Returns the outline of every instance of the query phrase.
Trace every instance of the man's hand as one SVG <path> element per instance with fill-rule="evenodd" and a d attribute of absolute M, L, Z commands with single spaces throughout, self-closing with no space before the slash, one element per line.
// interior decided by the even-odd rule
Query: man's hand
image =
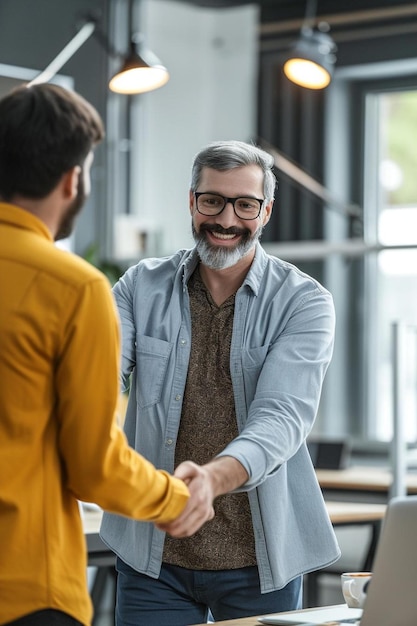
<path fill-rule="evenodd" d="M 184 481 L 187 485 L 190 492 L 190 497 L 184 509 L 178 518 L 172 522 L 165 524 L 155 524 L 159 529 L 164 531 L 177 538 L 192 536 L 204 523 L 214 517 L 213 501 L 214 497 L 213 487 L 209 471 L 204 466 L 200 466 L 190 461 L 187 461 L 180 464 L 174 472 L 174 476 Z"/>
<path fill-rule="evenodd" d="M 213 501 L 218 496 L 229 492 L 244 484 L 249 478 L 248 473 L 239 461 L 232 457 L 221 456 L 204 465 L 200 466 L 190 461 L 183 462 L 175 469 L 174 476 L 183 480 L 188 486 L 190 493 L 190 497 L 185 508 L 177 519 L 167 524 L 156 524 L 159 529 L 168 533 L 172 536 L 178 538 L 190 536 L 199 530 L 203 524 L 214 517 Z"/>

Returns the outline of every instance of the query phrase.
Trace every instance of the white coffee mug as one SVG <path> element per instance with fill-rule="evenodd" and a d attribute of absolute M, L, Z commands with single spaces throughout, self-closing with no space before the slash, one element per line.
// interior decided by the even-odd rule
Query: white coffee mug
<path fill-rule="evenodd" d="M 342 591 L 346 604 L 351 608 L 363 608 L 365 603 L 368 586 L 372 576 L 372 572 L 350 572 L 341 574 Z"/>

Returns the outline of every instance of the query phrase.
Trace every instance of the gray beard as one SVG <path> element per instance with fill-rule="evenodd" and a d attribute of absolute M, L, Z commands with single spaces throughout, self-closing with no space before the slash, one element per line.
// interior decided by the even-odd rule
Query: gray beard
<path fill-rule="evenodd" d="M 192 232 L 196 245 L 196 249 L 202 263 L 211 269 L 216 270 L 222 270 L 233 266 L 244 257 L 253 249 L 260 238 L 263 230 L 262 224 L 252 236 L 241 241 L 238 244 L 234 249 L 214 246 L 208 243 L 205 232 L 197 233 L 193 223 L 192 224 Z"/>

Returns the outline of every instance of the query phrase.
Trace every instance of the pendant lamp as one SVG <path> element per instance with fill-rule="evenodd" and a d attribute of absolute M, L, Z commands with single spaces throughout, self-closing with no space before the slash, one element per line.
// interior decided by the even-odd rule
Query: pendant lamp
<path fill-rule="evenodd" d="M 135 41 L 131 39 L 129 52 L 123 62 L 121 69 L 113 76 L 109 82 L 109 87 L 111 91 L 123 94 L 137 94 L 142 93 L 156 89 L 167 83 L 169 79 L 169 73 L 156 56 L 150 50 L 142 51 L 141 55 L 137 53 Z"/>
<path fill-rule="evenodd" d="M 140 53 L 137 48 L 137 41 L 141 38 L 137 34 L 133 33 L 133 12 L 134 0 L 129 0 L 129 14 L 128 19 L 129 23 L 130 37 L 129 51 L 123 61 L 120 70 L 109 80 L 109 87 L 111 91 L 123 94 L 135 94 L 144 93 L 159 88 L 168 82 L 169 78 L 169 74 L 167 69 L 153 53 L 141 46 Z"/>
<path fill-rule="evenodd" d="M 312 89 L 322 89 L 330 85 L 334 70 L 336 46 L 331 36 L 325 32 L 313 28 L 316 11 L 316 0 L 307 0 L 305 20 L 300 32 L 300 36 L 284 60 L 283 70 L 288 79 L 300 86 Z"/>
<path fill-rule="evenodd" d="M 56 74 L 90 37 L 93 33 L 98 41 L 105 49 L 109 56 L 123 59 L 121 68 L 111 79 L 109 83 L 110 90 L 123 94 L 138 94 L 156 89 L 164 85 L 169 79 L 169 74 L 167 70 L 153 53 L 142 46 L 140 54 L 136 51 L 138 36 L 132 33 L 133 15 L 133 0 L 129 0 L 129 20 L 130 44 L 128 54 L 124 57 L 113 49 L 105 34 L 98 26 L 97 19 L 92 15 L 87 16 L 85 21 L 73 38 L 45 69 L 29 82 L 28 86 L 50 81 Z"/>

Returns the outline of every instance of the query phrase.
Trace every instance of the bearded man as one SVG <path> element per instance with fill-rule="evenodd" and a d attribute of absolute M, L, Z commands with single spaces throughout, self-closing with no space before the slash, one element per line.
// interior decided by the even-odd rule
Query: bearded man
<path fill-rule="evenodd" d="M 340 554 L 305 442 L 317 414 L 323 379 L 332 354 L 334 331 L 334 309 L 331 295 L 318 282 L 287 262 L 267 255 L 258 241 L 272 213 L 276 183 L 271 155 L 253 145 L 237 141 L 221 141 L 209 145 L 197 154 L 193 163 L 189 201 L 195 247 L 162 259 L 144 259 L 126 272 L 113 289 L 122 323 L 122 382 L 130 391 L 125 427 L 130 444 L 157 466 L 173 472 L 187 483 L 192 496 L 183 513 L 173 523 L 152 525 L 106 514 L 102 527 L 102 537 L 117 554 L 118 580 L 116 618 L 117 626 L 179 626 L 296 609 L 302 605 L 302 574 L 333 563 Z M 207 503 L 196 510 L 195 503 Z M 215 517 L 209 517 L 214 504 Z"/>

